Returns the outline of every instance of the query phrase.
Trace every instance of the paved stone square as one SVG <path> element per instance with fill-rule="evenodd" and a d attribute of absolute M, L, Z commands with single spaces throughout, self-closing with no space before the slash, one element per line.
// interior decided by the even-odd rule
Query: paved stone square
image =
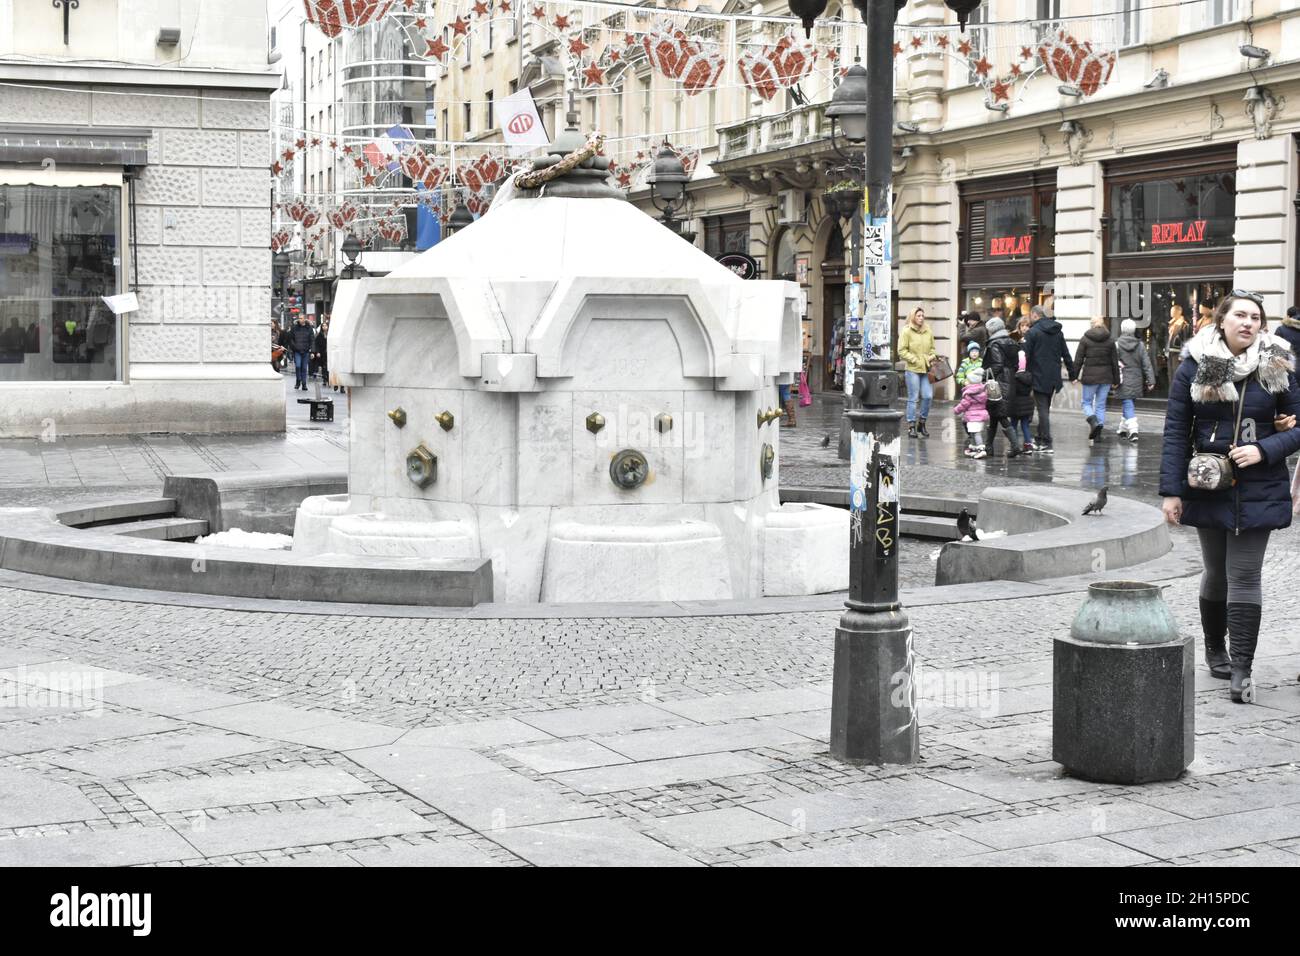
<path fill-rule="evenodd" d="M 929 687 L 984 688 L 978 700 L 941 691 L 921 702 L 921 762 L 911 767 L 849 767 L 828 757 L 832 637 L 839 611 L 670 617 L 473 618 L 313 613 L 297 610 L 149 603 L 141 593 L 0 579 L 0 865 L 730 865 L 1300 865 L 1300 628 L 1300 530 L 1276 534 L 1264 575 L 1266 604 L 1257 669 L 1262 703 L 1251 708 L 1229 704 L 1225 685 L 1197 669 L 1197 758 L 1181 780 L 1144 786 L 1106 786 L 1066 777 L 1051 759 L 1051 639 L 1066 632 L 1082 596 L 1025 586 L 1025 596 L 909 606 L 920 667 Z M 172 470 L 343 466 L 347 424 L 309 428 L 304 411 L 290 404 L 291 430 L 277 438 L 80 439 L 68 442 L 0 442 L 0 504 L 26 504 L 156 489 Z M 940 437 L 909 447 L 903 488 L 973 495 L 985 485 L 1020 482 L 1084 487 L 1109 474 L 1113 491 L 1153 501 L 1149 478 L 1160 443 L 1154 423 L 1137 446 L 1088 448 L 1062 413 L 1056 460 L 970 462 Z M 820 439 L 835 426 L 838 408 L 826 403 L 782 435 L 785 479 L 835 486 L 844 467 Z M 1195 577 L 1170 577 L 1164 597 L 1185 630 L 1197 633 Z M 1194 549 L 1194 538 L 1178 530 L 1177 554 Z"/>

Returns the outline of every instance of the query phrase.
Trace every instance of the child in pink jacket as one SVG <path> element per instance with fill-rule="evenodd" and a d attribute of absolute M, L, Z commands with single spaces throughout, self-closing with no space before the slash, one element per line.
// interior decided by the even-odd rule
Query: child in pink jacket
<path fill-rule="evenodd" d="M 982 368 L 970 369 L 967 378 L 968 385 L 963 389 L 961 401 L 954 407 L 954 413 L 961 416 L 973 444 L 965 450 L 965 454 L 974 459 L 982 459 L 986 457 L 986 449 L 984 439 L 984 431 L 989 419 L 987 404 L 988 399 L 986 387 L 983 383 L 984 373 Z"/>

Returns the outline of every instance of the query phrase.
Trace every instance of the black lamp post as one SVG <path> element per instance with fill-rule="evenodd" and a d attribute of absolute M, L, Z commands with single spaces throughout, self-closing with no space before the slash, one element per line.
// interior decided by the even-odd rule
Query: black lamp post
<path fill-rule="evenodd" d="M 892 270 L 889 254 L 892 235 L 891 200 L 895 18 L 907 0 L 853 0 L 866 23 L 866 68 L 851 67 L 844 80 L 854 84 L 839 97 L 844 108 L 828 112 L 850 142 L 866 142 L 864 170 L 867 257 L 861 298 L 864 314 L 863 364 L 853 376 L 852 395 L 864 407 L 845 410 L 850 424 L 850 498 L 851 520 L 849 597 L 835 636 L 830 751 L 835 758 L 857 764 L 913 763 L 920 759 L 911 628 L 898 597 L 900 414 L 895 408 L 899 385 L 891 362 Z M 790 7 L 808 29 L 825 8 L 825 0 L 794 0 Z M 961 28 L 980 0 L 944 0 L 956 12 Z"/>
<path fill-rule="evenodd" d="M 652 205 L 661 212 L 661 221 L 664 225 L 685 238 L 685 234 L 674 223 L 674 217 L 685 206 L 688 197 L 685 186 L 689 178 L 682 161 L 666 144 L 659 151 L 646 181 L 649 186 Z M 690 242 L 694 239 L 693 233 Z"/>
<path fill-rule="evenodd" d="M 349 233 L 343 242 L 341 249 L 343 255 L 347 263 L 343 270 L 343 278 L 350 279 L 355 278 L 358 270 L 364 273 L 365 270 L 360 267 L 359 262 L 362 252 L 362 246 L 355 236 Z"/>

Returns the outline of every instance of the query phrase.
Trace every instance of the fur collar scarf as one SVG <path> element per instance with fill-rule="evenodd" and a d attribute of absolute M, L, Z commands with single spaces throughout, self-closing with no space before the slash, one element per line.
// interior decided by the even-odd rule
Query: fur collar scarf
<path fill-rule="evenodd" d="M 1250 347 L 1240 355 L 1234 357 L 1217 329 L 1211 326 L 1197 333 L 1183 348 L 1182 358 L 1191 357 L 1198 365 L 1191 387 L 1191 399 L 1197 403 L 1224 402 L 1236 403 L 1239 396 L 1236 384 L 1253 374 L 1265 390 L 1274 395 L 1288 390 L 1290 373 L 1295 372 L 1295 359 L 1287 341 L 1262 330 Z"/>

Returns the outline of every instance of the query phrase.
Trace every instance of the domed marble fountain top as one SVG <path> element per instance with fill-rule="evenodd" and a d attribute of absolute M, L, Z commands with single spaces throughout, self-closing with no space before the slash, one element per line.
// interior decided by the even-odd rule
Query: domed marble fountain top
<path fill-rule="evenodd" d="M 800 288 L 788 281 L 744 280 L 620 197 L 598 158 L 539 190 L 523 191 L 386 277 L 339 282 L 331 329 L 331 366 L 351 392 L 349 496 L 306 500 L 297 515 L 296 551 L 407 555 L 436 559 L 491 558 L 495 600 L 515 602 L 726 599 L 837 590 L 848 586 L 848 513 L 812 505 L 779 505 L 778 379 L 789 382 L 801 367 Z M 572 129 L 546 160 L 572 151 Z"/>

